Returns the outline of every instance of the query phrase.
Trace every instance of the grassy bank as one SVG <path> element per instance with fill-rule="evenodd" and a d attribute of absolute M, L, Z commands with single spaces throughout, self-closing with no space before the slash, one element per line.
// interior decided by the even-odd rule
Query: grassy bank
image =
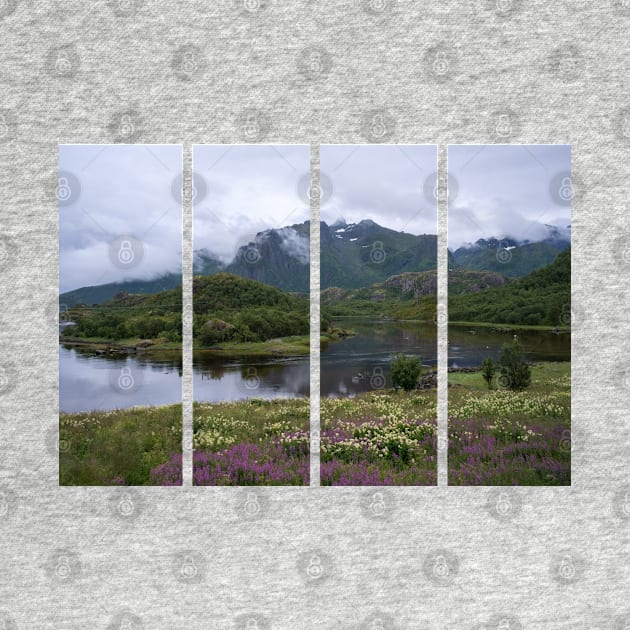
<path fill-rule="evenodd" d="M 195 485 L 309 485 L 309 398 L 268 400 L 254 399 L 237 402 L 213 403 L 195 403 L 193 407 L 193 423 L 194 439 L 193 472 Z"/>
<path fill-rule="evenodd" d="M 454 325 L 471 327 L 491 328 L 515 330 L 528 330 L 547 331 L 556 330 L 562 332 L 570 332 L 570 326 L 559 325 L 555 326 L 545 325 L 528 325 L 499 323 L 489 323 L 458 321 L 449 321 L 448 325 Z"/>
<path fill-rule="evenodd" d="M 196 351 L 200 351 L 221 356 L 296 356 L 309 354 L 310 350 L 310 337 L 306 335 L 277 338 L 258 342 L 224 342 L 208 347 L 197 343 L 192 347 Z"/>
<path fill-rule="evenodd" d="M 169 461 L 174 452 L 180 454 L 179 464 L 175 461 L 171 462 L 168 476 L 171 484 L 181 482 L 182 405 L 178 404 L 158 407 L 139 407 L 110 411 L 96 411 L 76 413 L 59 413 L 59 485 L 162 485 L 166 480 L 166 470 L 158 471 L 159 467 Z"/>
<path fill-rule="evenodd" d="M 449 485 L 570 485 L 570 438 L 571 424 L 570 405 L 571 399 L 570 362 L 544 362 L 532 366 L 532 383 L 525 391 L 517 392 L 499 388 L 489 391 L 480 373 L 449 373 L 449 395 L 448 404 L 449 426 L 449 451 L 448 455 Z"/>
<path fill-rule="evenodd" d="M 370 393 L 360 394 L 353 398 L 321 399 L 321 485 L 435 485 L 437 477 L 437 415 L 435 390 L 407 392 L 388 390 L 381 390 Z"/>

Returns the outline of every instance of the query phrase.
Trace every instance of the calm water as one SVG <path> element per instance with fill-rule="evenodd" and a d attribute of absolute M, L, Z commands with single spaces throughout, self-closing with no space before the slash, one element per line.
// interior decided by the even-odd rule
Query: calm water
<path fill-rule="evenodd" d="M 496 360 L 499 358 L 501 347 L 504 343 L 512 341 L 515 333 L 498 333 L 484 327 L 477 327 L 449 325 L 448 330 L 449 339 L 448 354 L 448 365 L 454 367 L 467 367 L 480 365 L 483 359 L 488 356 Z M 532 361 L 570 361 L 571 355 L 570 333 L 555 334 L 547 330 L 539 331 L 516 331 L 518 339 L 522 345 L 528 359 Z"/>
<path fill-rule="evenodd" d="M 177 353 L 158 359 L 132 355 L 113 358 L 59 345 L 60 410 L 66 412 L 125 408 L 138 405 L 162 405 L 182 402 L 182 359 Z M 346 396 L 383 387 L 391 387 L 389 372 L 392 355 L 401 352 L 419 356 L 425 366 L 435 367 L 437 360 L 436 327 L 432 324 L 345 319 L 334 322 L 338 326 L 356 331 L 357 335 L 338 342 L 330 343 L 321 351 L 321 396 Z M 193 400 L 213 402 L 253 398 L 299 397 L 309 395 L 309 357 L 267 358 L 226 358 L 199 351 L 193 355 Z M 448 365 L 456 367 L 477 366 L 487 355 L 498 360 L 501 344 L 512 340 L 514 334 L 493 332 L 488 328 L 450 325 Z M 570 361 L 570 335 L 539 331 L 518 331 L 518 336 L 530 360 Z"/>
<path fill-rule="evenodd" d="M 300 397 L 309 395 L 310 384 L 309 357 L 264 358 L 258 357 L 249 358 L 241 357 L 236 358 L 220 357 L 208 352 L 196 351 L 193 356 L 193 396 L 195 401 L 212 402 L 256 398 Z"/>
<path fill-rule="evenodd" d="M 182 365 L 181 356 L 174 352 L 171 359 L 149 360 L 131 355 L 114 358 L 97 355 L 90 351 L 81 350 L 59 345 L 59 396 L 60 412 L 71 412 L 125 408 L 138 405 L 162 405 L 182 402 Z"/>
<path fill-rule="evenodd" d="M 348 318 L 335 321 L 335 326 L 355 331 L 357 334 L 342 341 L 330 343 L 321 352 L 321 395 L 327 397 L 346 396 L 384 387 L 391 387 L 389 372 L 392 355 L 401 352 L 420 357 L 424 366 L 435 366 L 437 362 L 437 347 L 436 326 L 432 324 L 365 320 Z"/>
<path fill-rule="evenodd" d="M 336 321 L 334 325 L 356 331 L 358 335 L 328 345 L 321 353 L 321 396 L 347 396 L 384 387 L 391 387 L 389 372 L 392 355 L 401 352 L 420 357 L 423 365 L 435 367 L 437 362 L 437 329 L 433 324 L 381 321 L 372 321 L 347 318 Z M 487 328 L 449 325 L 448 330 L 449 339 L 448 354 L 448 365 L 454 367 L 478 366 L 486 356 L 499 359 L 501 346 L 513 339 L 513 333 L 497 333 Z M 546 331 L 518 331 L 518 339 L 522 344 L 529 360 L 570 361 L 570 335 L 566 333 L 556 334 Z"/>

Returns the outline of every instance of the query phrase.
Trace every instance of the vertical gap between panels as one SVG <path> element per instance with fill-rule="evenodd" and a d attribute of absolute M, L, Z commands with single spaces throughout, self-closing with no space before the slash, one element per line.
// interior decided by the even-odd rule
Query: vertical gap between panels
<path fill-rule="evenodd" d="M 320 194 L 314 194 L 310 193 L 311 222 L 310 241 L 310 376 L 310 486 L 318 487 L 320 483 L 320 255 Z M 320 145 L 311 145 L 311 191 L 320 191 Z"/>
<path fill-rule="evenodd" d="M 183 148 L 182 198 L 183 228 L 182 253 L 182 302 L 183 313 L 182 322 L 183 331 L 182 357 L 183 365 L 182 388 L 182 464 L 183 486 L 188 487 L 192 486 L 193 473 L 192 458 L 193 423 L 192 418 L 192 333 L 193 317 L 192 282 L 192 233 L 193 163 L 192 148 L 190 144 L 186 144 Z"/>
<path fill-rule="evenodd" d="M 447 407 L 448 383 L 448 252 L 448 193 L 447 189 L 448 179 L 447 146 L 438 145 L 438 187 L 437 191 L 438 207 L 438 254 L 437 258 L 438 276 L 437 314 L 438 340 L 438 471 L 438 487 L 448 486 L 448 411 Z"/>

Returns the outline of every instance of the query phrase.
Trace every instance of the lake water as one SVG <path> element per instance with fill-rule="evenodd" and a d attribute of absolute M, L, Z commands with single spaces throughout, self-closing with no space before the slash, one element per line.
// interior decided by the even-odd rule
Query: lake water
<path fill-rule="evenodd" d="M 513 341 L 514 333 L 502 333 L 493 331 L 489 328 L 454 325 L 449 325 L 448 330 L 449 341 L 448 352 L 448 367 L 467 367 L 480 365 L 485 356 L 498 360 L 502 344 Z M 520 330 L 515 332 L 529 361 L 570 361 L 571 355 L 571 343 L 570 334 L 565 332 L 557 334 L 553 333 L 548 330 Z"/>
<path fill-rule="evenodd" d="M 59 345 L 60 410 L 66 412 L 125 408 L 138 405 L 162 405 L 182 402 L 182 356 L 174 352 L 166 358 L 145 357 L 141 355 L 110 357 Z M 437 362 L 436 328 L 433 324 L 349 319 L 337 320 L 334 325 L 356 331 L 356 336 L 328 344 L 321 351 L 321 396 L 346 396 L 391 386 L 389 371 L 392 355 L 401 352 L 419 356 L 425 366 L 435 367 Z M 310 367 L 309 357 L 263 358 L 240 358 L 218 357 L 208 352 L 196 351 L 193 357 L 193 400 L 213 402 L 254 398 L 300 397 L 309 395 Z M 512 340 L 514 334 L 493 332 L 489 328 L 449 325 L 448 365 L 455 367 L 478 366 L 486 355 L 498 360 L 502 344 Z M 570 334 L 554 334 L 548 331 L 518 331 L 518 335 L 529 360 L 570 361 Z"/>
<path fill-rule="evenodd" d="M 211 402 L 235 400 L 250 398 L 262 398 L 269 399 L 283 397 L 287 398 L 308 396 L 310 388 L 310 361 L 308 356 L 275 358 L 247 357 L 230 358 L 203 351 L 194 351 L 193 356 L 193 397 L 196 402 Z"/>
<path fill-rule="evenodd" d="M 437 362 L 437 330 L 435 325 L 426 323 L 381 321 L 347 318 L 334 321 L 335 326 L 353 331 L 358 333 L 341 341 L 329 343 L 321 352 L 321 395 L 325 397 L 346 396 L 391 386 L 389 372 L 392 355 L 400 352 L 421 357 L 422 365 L 435 367 Z"/>
<path fill-rule="evenodd" d="M 182 398 L 182 363 L 180 354 L 174 352 L 170 358 L 149 359 L 134 355 L 114 357 L 95 355 L 93 352 L 59 345 L 59 404 L 61 412 L 76 412 L 94 410 L 107 410 L 144 405 L 160 405 L 180 403 Z"/>
<path fill-rule="evenodd" d="M 437 330 L 435 325 L 422 323 L 365 320 L 346 318 L 335 321 L 335 326 L 353 330 L 358 334 L 342 341 L 330 343 L 321 351 L 321 395 L 329 397 L 348 396 L 385 387 L 391 387 L 389 372 L 392 356 L 400 352 L 420 357 L 424 366 L 435 367 L 437 362 Z M 501 345 L 513 340 L 513 333 L 499 333 L 489 328 L 449 325 L 448 365 L 452 367 L 465 367 L 478 366 L 486 356 L 499 359 Z M 570 361 L 570 337 L 568 333 L 556 334 L 546 331 L 518 331 L 517 335 L 530 361 Z"/>

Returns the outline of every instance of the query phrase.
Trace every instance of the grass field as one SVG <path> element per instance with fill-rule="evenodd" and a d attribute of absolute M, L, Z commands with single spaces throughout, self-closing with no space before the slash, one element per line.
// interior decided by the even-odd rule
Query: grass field
<path fill-rule="evenodd" d="M 194 439 L 193 472 L 195 485 L 308 485 L 310 468 L 309 451 L 309 400 L 305 398 L 268 400 L 254 399 L 236 402 L 214 403 L 195 403 L 193 409 L 193 425 Z"/>
<path fill-rule="evenodd" d="M 449 485 L 570 485 L 571 481 L 571 414 L 570 409 L 571 395 L 570 362 L 548 363 L 532 365 L 532 384 L 521 393 L 499 388 L 489 390 L 480 373 L 449 373 L 449 446 L 448 457 Z"/>
<path fill-rule="evenodd" d="M 69 414 L 61 412 L 59 420 L 59 485 L 181 485 L 182 406 L 178 404 L 158 407 L 139 407 L 110 411 L 95 411 Z M 179 456 L 179 463 L 171 457 L 176 452 Z M 168 462 L 169 468 L 159 468 Z"/>
<path fill-rule="evenodd" d="M 487 388 L 480 373 L 449 373 L 449 484 L 455 485 L 570 485 L 570 363 L 540 363 L 532 366 L 532 385 L 523 392 Z M 321 485 L 435 485 L 437 475 L 437 453 L 436 390 L 407 392 L 382 389 L 351 398 L 321 399 Z M 193 404 L 193 472 L 195 485 L 309 485 L 309 399 L 304 398 Z M 181 404 L 161 407 L 139 407 L 116 411 L 60 414 L 60 485 L 181 485 Z"/>
<path fill-rule="evenodd" d="M 437 478 L 437 415 L 435 390 L 407 392 L 388 390 L 381 390 L 371 393 L 362 394 L 353 398 L 321 399 L 321 485 L 435 485 Z"/>

